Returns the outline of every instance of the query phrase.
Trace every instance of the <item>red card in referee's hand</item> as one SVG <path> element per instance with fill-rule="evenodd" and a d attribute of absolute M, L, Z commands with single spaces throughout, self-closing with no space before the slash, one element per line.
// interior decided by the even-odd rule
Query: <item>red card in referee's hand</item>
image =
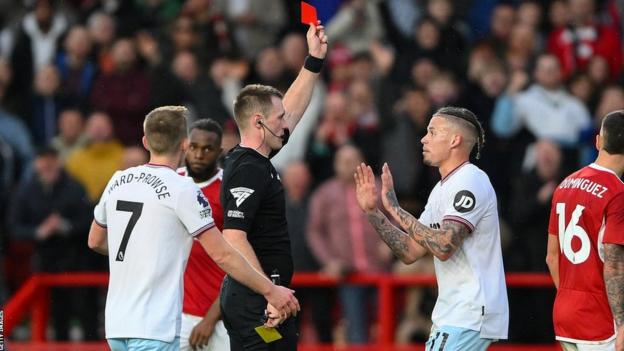
<path fill-rule="evenodd" d="M 316 25 L 317 23 L 317 12 L 315 7 L 307 3 L 302 1 L 301 4 L 301 22 L 308 25 L 312 23 Z"/>

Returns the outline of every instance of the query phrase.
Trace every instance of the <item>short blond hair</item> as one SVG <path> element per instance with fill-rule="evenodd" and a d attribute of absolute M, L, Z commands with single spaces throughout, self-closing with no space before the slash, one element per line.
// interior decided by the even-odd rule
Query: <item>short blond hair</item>
<path fill-rule="evenodd" d="M 283 98 L 283 94 L 278 90 L 270 86 L 258 84 L 252 84 L 244 87 L 238 95 L 234 103 L 234 119 L 240 129 L 244 128 L 245 124 L 249 117 L 256 113 L 261 113 L 266 117 L 268 117 L 273 106 L 272 97 Z"/>
<path fill-rule="evenodd" d="M 188 137 L 187 124 L 187 119 L 188 111 L 186 107 L 182 106 L 163 106 L 154 109 L 146 115 L 143 126 L 145 135 L 150 151 L 159 155 L 174 153 L 184 138 Z"/>

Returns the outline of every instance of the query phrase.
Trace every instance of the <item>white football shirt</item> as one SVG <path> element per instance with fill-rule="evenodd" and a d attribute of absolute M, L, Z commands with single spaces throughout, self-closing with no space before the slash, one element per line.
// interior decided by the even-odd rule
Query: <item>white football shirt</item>
<path fill-rule="evenodd" d="M 109 182 L 94 212 L 95 221 L 103 227 L 107 228 L 110 274 L 105 313 L 106 338 L 141 338 L 172 342 L 180 331 L 183 290 L 183 274 L 192 244 L 193 237 L 214 226 L 210 205 L 200 190 L 191 178 L 180 176 L 170 167 L 148 164 L 116 172 Z"/>
<path fill-rule="evenodd" d="M 454 170 L 436 185 L 430 195 L 424 211 L 419 219 L 421 223 L 436 229 L 441 228 L 443 220 L 451 220 L 464 224 L 471 232 L 458 250 L 445 262 L 434 257 L 434 262 L 439 294 L 432 315 L 432 321 L 437 327 L 448 326 L 459 327 L 479 331 L 482 338 L 493 339 L 507 339 L 509 313 L 501 247 L 496 195 L 487 175 L 473 164 L 466 162 Z"/>

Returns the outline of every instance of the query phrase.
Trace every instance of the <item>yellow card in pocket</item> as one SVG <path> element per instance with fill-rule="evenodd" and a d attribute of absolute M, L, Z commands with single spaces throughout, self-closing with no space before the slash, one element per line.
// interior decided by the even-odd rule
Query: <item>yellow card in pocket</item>
<path fill-rule="evenodd" d="M 268 328 L 263 325 L 255 328 L 255 330 L 258 334 L 264 341 L 265 343 L 269 343 L 273 342 L 282 338 L 282 335 L 274 328 Z"/>

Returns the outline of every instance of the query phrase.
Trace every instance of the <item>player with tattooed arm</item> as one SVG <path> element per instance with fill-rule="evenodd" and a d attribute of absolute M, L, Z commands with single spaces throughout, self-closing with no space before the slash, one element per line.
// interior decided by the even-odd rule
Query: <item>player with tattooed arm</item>
<path fill-rule="evenodd" d="M 421 217 L 417 219 L 400 207 L 394 191 L 392 175 L 387 164 L 383 165 L 381 197 L 384 208 L 402 229 L 395 227 L 377 206 L 379 197 L 371 167 L 363 164 L 359 166 L 355 175 L 358 201 L 374 228 L 399 259 L 407 264 L 412 263 L 429 253 L 433 254 L 439 294 L 432 316 L 433 325 L 430 337 L 426 344 L 426 350 L 468 350 L 479 351 L 486 350 L 493 341 L 507 338 L 509 314 L 500 240 L 496 195 L 488 177 L 483 171 L 469 162 L 471 151 L 477 145 L 477 159 L 484 142 L 483 128 L 474 114 L 467 109 L 455 107 L 443 107 L 433 114 L 425 135 L 422 139 L 424 163 L 438 168 L 442 178 L 433 189 Z"/>
<path fill-rule="evenodd" d="M 604 117 L 600 132 L 596 139 L 596 146 L 599 152 L 595 162 L 571 174 L 559 184 L 553 195 L 550 219 L 546 261 L 557 290 L 553 311 L 553 319 L 556 337 L 565 351 L 624 351 L 624 184 L 620 179 L 624 171 L 624 110 L 610 112 Z"/>

